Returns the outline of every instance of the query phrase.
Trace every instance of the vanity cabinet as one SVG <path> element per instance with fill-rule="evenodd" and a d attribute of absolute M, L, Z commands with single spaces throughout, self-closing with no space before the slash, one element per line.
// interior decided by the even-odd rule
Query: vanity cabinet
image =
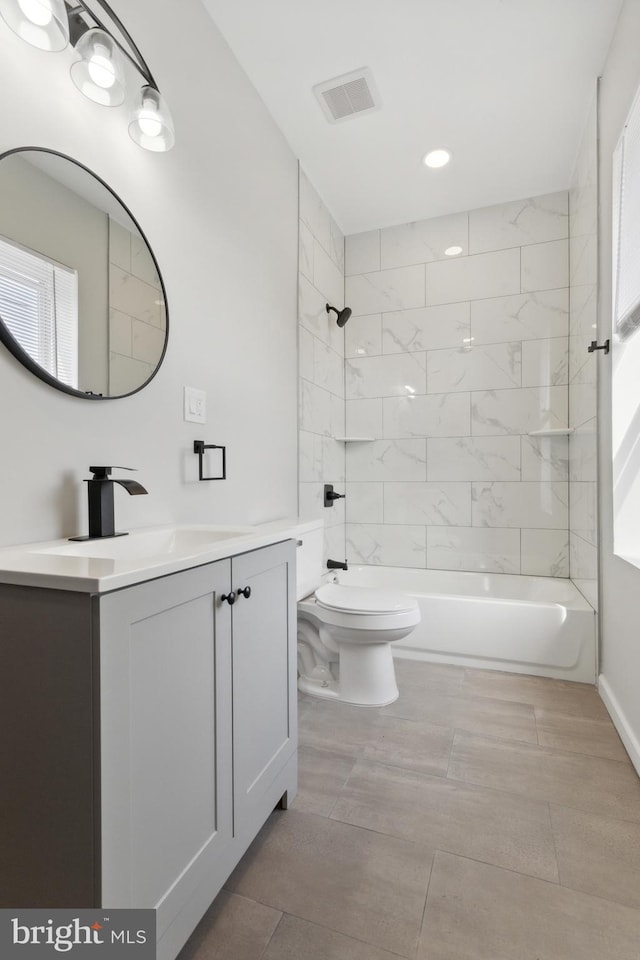
<path fill-rule="evenodd" d="M 13 800 L 2 799 L 2 830 L 13 848 L 9 863 L 0 866 L 0 906 L 53 906 L 156 907 L 159 960 L 173 959 L 273 808 L 294 798 L 296 786 L 296 745 L 295 544 L 290 540 L 114 591 L 96 595 L 0 585 L 0 615 L 13 611 L 8 636 L 2 635 L 3 689 L 17 680 L 20 693 L 12 696 L 12 722 L 2 741 L 15 741 L 2 765 L 4 785 L 12 784 Z M 18 704 L 30 684 L 26 673 L 31 662 L 37 673 L 34 696 Z M 26 750 L 45 767 L 35 776 Z M 47 774 L 60 762 L 63 770 L 47 782 Z"/>

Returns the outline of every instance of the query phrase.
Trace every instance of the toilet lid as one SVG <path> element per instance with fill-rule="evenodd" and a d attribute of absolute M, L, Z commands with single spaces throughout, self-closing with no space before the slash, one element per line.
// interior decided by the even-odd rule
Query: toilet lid
<path fill-rule="evenodd" d="M 360 587 L 337 584 L 325 584 L 315 591 L 316 601 L 323 607 L 334 610 L 364 614 L 389 614 L 410 611 L 416 607 L 415 599 L 397 592 L 368 587 Z"/>

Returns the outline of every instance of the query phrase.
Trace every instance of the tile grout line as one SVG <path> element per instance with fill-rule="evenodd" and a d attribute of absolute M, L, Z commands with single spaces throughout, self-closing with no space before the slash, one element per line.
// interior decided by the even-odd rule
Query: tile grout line
<path fill-rule="evenodd" d="M 285 915 L 285 911 L 280 911 L 280 916 L 276 925 L 271 935 L 261 951 L 257 960 L 262 960 L 272 941 L 282 922 Z"/>
<path fill-rule="evenodd" d="M 563 757 L 576 757 L 606 763 L 613 763 L 631 768 L 640 781 L 640 777 L 628 757 L 619 760 L 617 759 L 594 754 L 588 754 L 565 748 L 551 746 L 531 741 L 512 738 L 489 733 L 473 731 L 458 726 L 457 731 L 463 735 L 502 743 L 521 746 L 525 748 L 536 748 L 540 751 L 547 752 L 555 756 L 559 755 Z"/>
<path fill-rule="evenodd" d="M 314 926 L 344 938 L 361 944 L 369 948 L 373 947 L 381 951 L 391 957 L 396 957 L 400 960 L 412 960 L 405 954 L 401 954 L 376 945 L 360 938 L 336 929 L 316 920 L 311 920 L 299 914 L 293 913 L 289 911 L 279 911 L 282 915 L 276 928 L 277 930 L 285 917 L 291 917 L 311 926 Z M 275 930 L 269 942 L 259 957 L 262 958 L 276 931 Z M 253 902 L 260 903 L 264 906 L 270 906 L 261 901 L 255 900 Z"/>
<path fill-rule="evenodd" d="M 418 935 L 415 954 L 416 958 L 417 958 L 423 933 L 427 908 L 429 892 L 434 869 L 435 859 L 438 852 L 439 848 L 435 848 L 433 853 L 425 895 L 424 907 L 423 908 Z"/>
<path fill-rule="evenodd" d="M 350 771 L 340 787 L 328 813 L 326 819 L 331 819 L 334 811 L 341 797 L 341 795 L 347 786 L 360 757 L 357 755 L 353 757 L 353 763 Z"/>
<path fill-rule="evenodd" d="M 563 887 L 560 874 L 560 862 L 559 860 L 555 833 L 551 811 L 551 800 L 546 803 L 549 819 L 550 831 L 553 847 L 557 873 L 558 877 L 558 885 Z"/>

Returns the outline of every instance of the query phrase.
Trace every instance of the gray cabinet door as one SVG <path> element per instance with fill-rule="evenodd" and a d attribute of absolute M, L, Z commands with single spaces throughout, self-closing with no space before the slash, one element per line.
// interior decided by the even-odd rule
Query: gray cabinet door
<path fill-rule="evenodd" d="M 237 596 L 232 615 L 233 651 L 234 803 L 234 835 L 241 839 L 254 835 L 281 797 L 283 789 L 279 775 L 295 754 L 297 719 L 296 707 L 295 590 L 295 545 L 292 540 L 232 558 L 232 584 Z M 238 592 L 250 587 L 250 598 Z"/>
<path fill-rule="evenodd" d="M 156 907 L 159 940 L 178 915 L 202 912 L 223 883 L 232 867 L 231 716 L 230 606 L 219 597 L 230 589 L 230 562 L 225 560 L 111 593 L 100 599 L 102 798 L 102 905 L 109 907 Z"/>

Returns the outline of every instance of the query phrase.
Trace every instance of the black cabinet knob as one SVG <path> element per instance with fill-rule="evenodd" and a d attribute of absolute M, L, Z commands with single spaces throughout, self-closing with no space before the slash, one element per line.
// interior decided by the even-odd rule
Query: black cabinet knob
<path fill-rule="evenodd" d="M 236 600 L 236 594 L 232 591 L 230 591 L 229 594 L 222 594 L 220 600 L 224 601 L 226 600 L 229 605 L 233 605 Z"/>
<path fill-rule="evenodd" d="M 251 595 L 251 588 L 252 587 L 248 586 L 247 587 L 238 589 L 237 593 L 244 596 L 244 597 L 248 599 Z"/>

